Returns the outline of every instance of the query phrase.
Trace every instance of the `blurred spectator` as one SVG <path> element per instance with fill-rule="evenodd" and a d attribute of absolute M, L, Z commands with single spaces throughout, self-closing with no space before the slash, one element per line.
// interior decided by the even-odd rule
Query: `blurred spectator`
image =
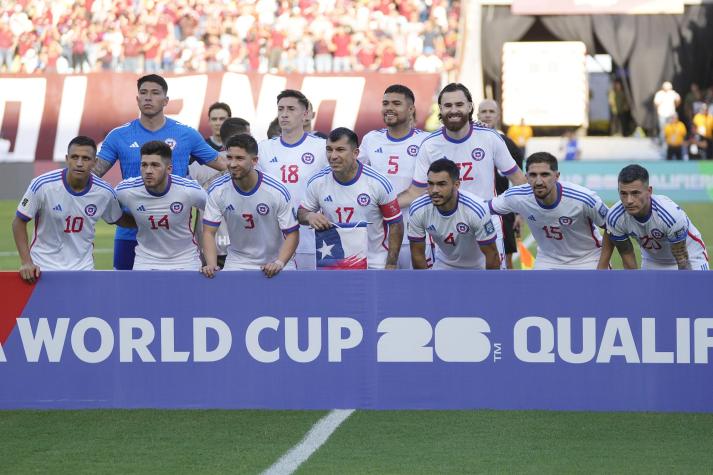
<path fill-rule="evenodd" d="M 575 130 L 569 129 L 564 134 L 561 140 L 560 148 L 560 152 L 563 154 L 562 159 L 566 161 L 577 160 L 581 160 L 581 150 L 579 146 L 577 134 Z"/>
<path fill-rule="evenodd" d="M 525 152 L 527 142 L 533 135 L 533 128 L 525 124 L 525 120 L 526 119 L 522 118 L 519 125 L 512 125 L 508 128 L 507 133 L 507 137 L 511 139 L 517 146 L 520 150 L 523 156 L 527 156 Z"/>
<path fill-rule="evenodd" d="M 666 156 L 666 160 L 683 160 L 683 147 L 685 143 L 687 131 L 685 125 L 678 119 L 678 115 L 674 112 L 669 118 L 667 123 L 664 127 L 663 131 L 667 147 Z"/>
<path fill-rule="evenodd" d="M 669 123 L 669 119 L 676 114 L 676 109 L 679 105 L 681 101 L 680 95 L 675 91 L 673 89 L 671 82 L 666 81 L 662 84 L 662 88 L 654 94 L 654 104 L 656 108 L 658 118 L 659 138 L 662 144 L 665 142 L 664 131 L 665 126 Z"/>
<path fill-rule="evenodd" d="M 5 0 L 0 5 L 0 72 L 80 72 L 103 71 L 150 72 L 159 71 L 182 72 L 230 71 L 324 73 L 356 70 L 390 72 L 409 70 L 448 72 L 454 68 L 459 35 L 460 0 L 246 0 L 242 2 L 195 0 L 177 3 L 166 0 L 89 0 L 85 1 Z"/>
<path fill-rule="evenodd" d="M 610 127 L 610 134 L 614 136 L 628 136 L 630 128 L 631 119 L 630 106 L 621 81 L 620 79 L 615 79 L 608 94 L 608 101 L 610 109 L 611 118 Z"/>
<path fill-rule="evenodd" d="M 691 131 L 692 139 L 696 142 L 701 158 L 713 159 L 713 147 L 710 146 L 713 144 L 713 115 L 712 113 L 713 105 L 699 104 L 697 113 L 692 117 L 692 129 Z"/>
<path fill-rule="evenodd" d="M 703 94 L 698 84 L 696 83 L 692 83 L 689 90 L 684 99 L 684 120 L 687 126 L 691 126 L 693 117 L 698 109 L 703 103 Z"/>

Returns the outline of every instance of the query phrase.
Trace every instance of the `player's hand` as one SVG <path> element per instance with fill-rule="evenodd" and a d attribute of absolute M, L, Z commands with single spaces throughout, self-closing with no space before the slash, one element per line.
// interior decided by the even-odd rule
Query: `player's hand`
<path fill-rule="evenodd" d="M 200 272 L 205 276 L 209 278 L 213 278 L 218 271 L 220 271 L 220 267 L 216 266 L 205 265 L 207 266 L 201 266 Z"/>
<path fill-rule="evenodd" d="M 517 239 L 521 238 L 521 232 L 523 220 L 521 216 L 519 214 L 515 214 L 515 220 L 514 218 L 513 228 L 514 234 Z"/>
<path fill-rule="evenodd" d="M 328 219 L 321 213 L 313 212 L 307 215 L 307 220 L 310 226 L 314 229 L 322 231 L 331 228 L 332 226 Z"/>
<path fill-rule="evenodd" d="M 262 270 L 268 278 L 270 278 L 276 275 L 284 268 L 285 264 L 278 259 L 272 262 L 262 266 Z"/>
<path fill-rule="evenodd" d="M 386 270 L 396 270 L 398 268 L 397 264 L 386 264 L 385 267 Z"/>
<path fill-rule="evenodd" d="M 41 272 L 39 266 L 35 265 L 35 264 L 31 262 L 29 263 L 22 264 L 19 270 L 20 275 L 23 280 L 31 284 L 36 282 L 40 277 Z"/>

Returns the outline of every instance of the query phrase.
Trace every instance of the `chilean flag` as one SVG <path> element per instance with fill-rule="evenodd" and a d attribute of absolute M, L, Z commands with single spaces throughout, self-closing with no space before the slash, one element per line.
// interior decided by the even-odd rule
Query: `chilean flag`
<path fill-rule="evenodd" d="M 359 270 L 368 268 L 367 257 L 368 236 L 366 221 L 353 224 L 341 224 L 324 231 L 315 231 L 316 255 L 316 269 L 321 270 Z"/>

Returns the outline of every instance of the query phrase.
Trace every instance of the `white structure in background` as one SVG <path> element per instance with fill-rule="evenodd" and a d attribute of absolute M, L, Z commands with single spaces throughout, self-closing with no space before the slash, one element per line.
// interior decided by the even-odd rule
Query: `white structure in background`
<path fill-rule="evenodd" d="M 503 46 L 502 96 L 503 124 L 519 124 L 522 118 L 529 126 L 588 126 L 588 83 L 586 63 L 586 48 L 583 42 L 508 42 Z"/>

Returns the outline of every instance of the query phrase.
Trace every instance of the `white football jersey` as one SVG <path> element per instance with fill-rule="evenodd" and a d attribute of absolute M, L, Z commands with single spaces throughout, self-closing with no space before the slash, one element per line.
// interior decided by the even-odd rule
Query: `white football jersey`
<path fill-rule="evenodd" d="M 136 254 L 133 270 L 200 270 L 201 264 L 197 243 L 195 242 L 192 228 L 193 208 L 204 209 L 208 193 L 195 181 L 170 174 L 166 191 L 159 195 L 148 192 L 141 177 L 124 180 L 117 186 L 116 191 L 120 202 L 133 216 L 138 226 Z"/>
<path fill-rule="evenodd" d="M 430 164 L 439 159 L 446 158 L 456 163 L 460 169 L 460 177 L 461 181 L 460 190 L 467 191 L 487 201 L 495 197 L 495 168 L 506 176 L 515 173 L 519 168 L 510 154 L 504 141 L 497 130 L 473 124 L 468 135 L 460 140 L 455 140 L 447 136 L 443 127 L 427 136 L 420 145 L 413 178 L 413 185 L 420 187 L 427 187 L 427 175 Z"/>
<path fill-rule="evenodd" d="M 566 182 L 557 182 L 557 198 L 554 204 L 547 206 L 536 199 L 530 185 L 526 184 L 510 188 L 490 202 L 490 212 L 499 214 L 516 213 L 526 220 L 537 245 L 537 254 L 534 269 L 596 269 L 601 252 L 601 236 L 598 227 L 604 227 L 608 209 L 596 193 L 584 187 Z"/>
<path fill-rule="evenodd" d="M 92 175 L 85 190 L 78 193 L 73 191 L 67 183 L 67 169 L 60 169 L 43 174 L 32 180 L 17 208 L 16 215 L 25 222 L 35 219 L 35 231 L 30 251 L 32 261 L 42 270 L 94 270 L 94 264 L 92 252 L 96 223 L 100 217 L 108 223 L 114 223 L 121 218 L 122 212 L 113 189 L 106 181 Z"/>
<path fill-rule="evenodd" d="M 253 190 L 245 193 L 234 184 L 230 175 L 224 175 L 215 180 L 209 189 L 209 196 L 204 215 L 203 224 L 209 226 L 217 226 L 223 223 L 227 226 L 230 242 L 224 270 L 258 270 L 264 265 L 277 259 L 285 235 L 299 230 L 291 197 L 287 189 L 273 178 L 258 171 L 258 181 Z M 295 268 L 292 260 L 286 267 Z"/>
<path fill-rule="evenodd" d="M 410 216 L 408 226 L 408 239 L 415 242 L 424 241 L 429 234 L 437 246 L 434 269 L 485 269 L 485 258 L 479 247 L 496 242 L 496 231 L 485 202 L 471 193 L 459 190 L 457 207 L 446 215 L 433 205 L 429 195 L 425 195 L 418 198 L 410 205 Z"/>
<path fill-rule="evenodd" d="M 280 136 L 260 142 L 258 154 L 259 158 L 257 168 L 266 174 L 276 179 L 286 187 L 295 203 L 300 203 L 305 193 L 307 182 L 313 175 L 328 165 L 326 155 L 326 140 L 310 133 L 305 132 L 301 140 L 291 145 L 285 143 Z M 300 228 L 300 242 L 297 252 L 307 254 L 315 254 L 315 244 L 314 231 L 305 225 Z"/>
<path fill-rule="evenodd" d="M 691 265 L 694 270 L 706 270 L 708 266 L 708 258 L 705 246 L 700 233 L 689 219 L 686 214 L 675 202 L 663 195 L 651 195 L 651 214 L 646 218 L 641 220 L 627 213 L 621 202 L 616 203 L 609 211 L 607 218 L 607 224 L 609 235 L 613 241 L 622 241 L 634 236 L 640 245 L 642 260 L 642 269 L 678 269 L 676 262 L 671 251 L 671 244 L 686 240 L 686 245 Z"/>
<path fill-rule="evenodd" d="M 351 223 L 366 222 L 368 238 L 367 260 L 369 269 L 384 269 L 388 253 L 388 224 L 399 222 L 402 218 L 394 189 L 387 179 L 367 165 L 358 162 L 358 170 L 355 178 L 343 184 L 335 179 L 330 167 L 325 168 L 312 177 L 308 182 L 307 189 L 301 207 L 313 212 L 321 211 L 332 223 L 350 224 Z"/>
<path fill-rule="evenodd" d="M 213 180 L 217 179 L 223 172 L 214 169 L 206 165 L 202 165 L 196 161 L 189 165 L 189 177 L 199 183 L 206 191 L 210 186 Z M 215 237 L 219 257 L 227 255 L 227 250 L 230 243 L 227 229 L 223 223 L 218 228 Z M 197 225 L 194 231 L 197 238 L 201 236 L 202 231 L 201 227 L 202 219 L 202 214 L 199 210 Z M 223 157 L 225 152 L 220 152 Z"/>
<path fill-rule="evenodd" d="M 417 155 L 421 143 L 428 133 L 414 127 L 405 137 L 397 139 L 390 136 L 387 128 L 373 130 L 365 135 L 359 148 L 359 160 L 368 165 L 389 179 L 397 195 L 405 190 L 410 186 L 414 173 Z M 401 208 L 404 222 L 408 221 L 408 208 Z M 404 243 L 408 243 L 408 237 L 404 232 Z"/>

